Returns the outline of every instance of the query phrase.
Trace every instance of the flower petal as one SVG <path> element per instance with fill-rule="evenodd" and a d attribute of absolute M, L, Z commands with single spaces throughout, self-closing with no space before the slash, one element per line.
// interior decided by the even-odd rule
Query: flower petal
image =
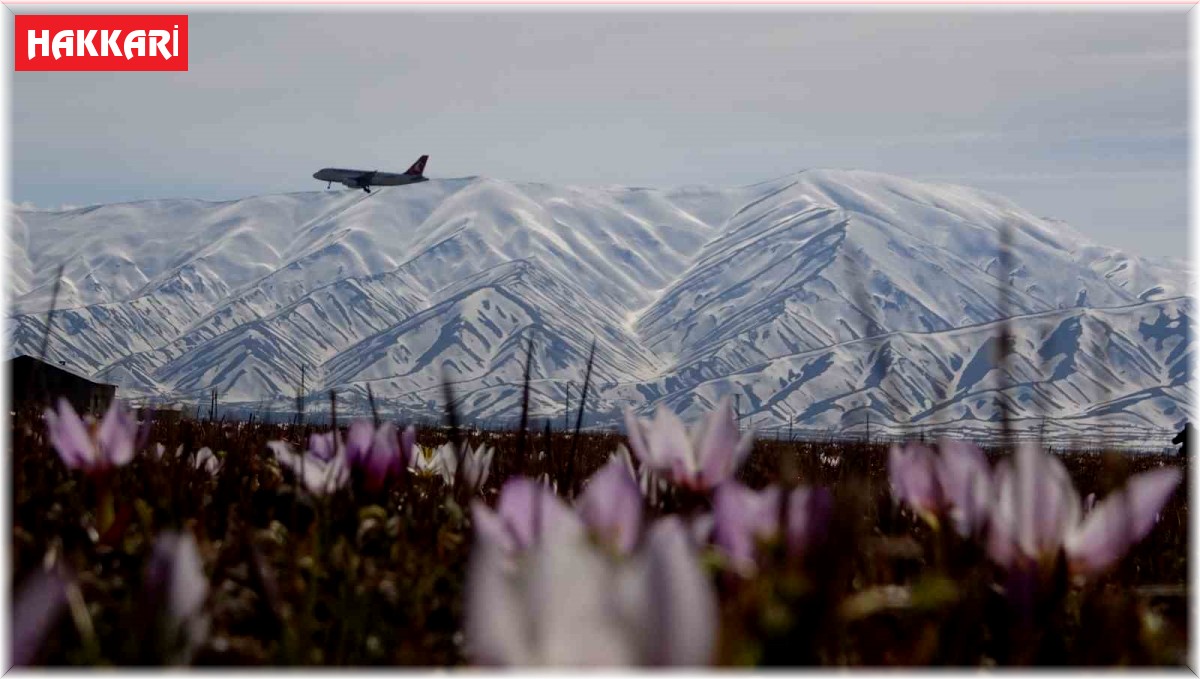
<path fill-rule="evenodd" d="M 728 396 L 720 402 L 716 409 L 708 414 L 700 429 L 701 433 L 694 442 L 695 452 L 703 482 L 710 487 L 714 487 L 724 482 L 733 474 L 741 446 L 738 429 Z"/>
<path fill-rule="evenodd" d="M 905 503 L 913 510 L 924 515 L 937 515 L 943 507 L 944 497 L 936 472 L 937 463 L 935 454 L 929 447 L 918 443 L 910 443 L 902 446 L 893 444 L 889 450 L 888 470 L 893 496 L 897 501 Z"/>
<path fill-rule="evenodd" d="M 45 412 L 49 440 L 66 466 L 71 469 L 92 466 L 96 460 L 96 451 L 86 427 L 66 398 L 60 398 L 58 404 L 58 413 L 48 408 Z"/>
<path fill-rule="evenodd" d="M 113 399 L 108 410 L 101 423 L 98 431 L 97 440 L 101 455 L 110 464 L 114 466 L 121 466 L 129 463 L 134 455 L 138 424 L 133 414 L 128 410 L 118 400 Z"/>
<path fill-rule="evenodd" d="M 203 610 L 209 591 L 209 586 L 194 537 L 189 532 L 179 533 L 168 532 L 160 535 L 156 541 L 147 570 L 146 582 L 159 603 L 165 616 L 165 629 L 172 641 L 179 640 L 183 645 L 183 656 L 185 660 L 202 644 L 207 636 L 209 621 Z"/>
<path fill-rule="evenodd" d="M 699 471 L 688 434 L 683 423 L 676 414 L 661 404 L 657 407 L 656 417 L 646 433 L 646 442 L 651 451 L 651 455 L 658 468 L 670 470 L 674 476 L 677 483 L 685 483 L 687 478 Z"/>
<path fill-rule="evenodd" d="M 988 518 L 992 496 L 991 475 L 986 456 L 979 447 L 967 442 L 948 439 L 943 439 L 939 444 L 940 454 L 937 458 L 936 470 L 938 480 L 949 508 L 949 515 L 957 532 L 964 537 L 975 535 L 981 531 Z"/>
<path fill-rule="evenodd" d="M 195 465 L 197 469 L 201 469 L 211 474 L 216 472 L 220 465 L 220 459 L 216 457 L 212 450 L 208 447 L 204 447 L 197 451 L 195 459 Z"/>
<path fill-rule="evenodd" d="M 1095 505 L 1078 529 L 1069 534 L 1064 545 L 1073 571 L 1083 575 L 1094 575 L 1106 570 L 1119 560 L 1132 546 L 1144 538 L 1152 529 L 1158 514 L 1182 479 L 1182 473 L 1176 468 L 1162 468 L 1136 475 L 1129 480 L 1124 488 L 1113 493 Z"/>
<path fill-rule="evenodd" d="M 579 511 L 586 524 L 596 533 L 623 553 L 631 553 L 636 543 L 642 520 L 643 500 L 638 484 L 620 459 L 614 457 L 589 479 L 580 499 Z"/>
<path fill-rule="evenodd" d="M 372 420 L 358 419 L 351 423 L 347 433 L 345 444 L 345 454 L 347 461 L 352 467 L 358 465 L 370 454 L 376 431 Z"/>
<path fill-rule="evenodd" d="M 542 484 L 532 479 L 519 477 L 509 479 L 502 488 L 497 510 L 512 532 L 518 549 L 526 549 L 538 542 L 540 537 L 552 531 L 583 534 L 583 526 L 575 514 L 552 492 Z"/>
<path fill-rule="evenodd" d="M 677 517 L 671 516 L 656 522 L 648 533 L 646 550 L 650 598 L 646 603 L 657 637 L 648 659 L 651 664 L 677 666 L 704 666 L 711 661 L 716 641 L 717 629 L 717 600 L 711 583 L 701 567 L 683 525 Z"/>
<path fill-rule="evenodd" d="M 641 420 L 635 415 L 632 409 L 627 407 L 625 411 L 625 420 L 629 447 L 638 458 L 642 464 L 657 469 L 657 463 L 647 443 L 644 433 Z"/>
<path fill-rule="evenodd" d="M 718 487 L 713 497 L 713 541 L 730 560 L 738 572 L 749 577 L 756 567 L 757 543 L 762 540 L 772 539 L 778 532 L 780 490 L 775 486 L 756 492 L 732 480 Z"/>
<path fill-rule="evenodd" d="M 323 462 L 327 462 L 333 458 L 341 447 L 340 437 L 333 431 L 322 433 L 314 433 L 310 435 L 308 450 L 309 455 Z"/>
<path fill-rule="evenodd" d="M 528 666 L 534 662 L 528 615 L 520 588 L 521 582 L 511 575 L 500 547 L 478 539 L 471 552 L 464 592 L 465 617 L 463 627 L 468 653 L 479 664 L 497 666 Z M 487 534 L 479 532 L 481 513 L 475 512 L 477 535 Z"/>

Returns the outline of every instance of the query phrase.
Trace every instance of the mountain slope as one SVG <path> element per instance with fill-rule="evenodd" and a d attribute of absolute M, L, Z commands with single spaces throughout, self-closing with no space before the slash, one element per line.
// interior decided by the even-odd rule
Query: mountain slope
<path fill-rule="evenodd" d="M 437 415 L 443 375 L 454 382 L 465 417 L 510 418 L 516 415 L 528 341 L 534 339 L 532 396 L 535 412 L 550 416 L 579 391 L 589 347 L 597 343 L 589 410 L 597 421 L 614 421 L 623 407 L 649 408 L 661 402 L 681 411 L 708 408 L 725 394 L 738 394 L 742 414 L 761 427 L 857 427 L 996 426 L 999 398 L 1022 423 L 1048 418 L 1077 430 L 1109 424 L 1163 430 L 1178 426 L 1191 402 L 1187 367 L 1192 351 L 1186 267 L 1179 262 L 1139 258 L 1091 243 L 1062 222 L 1037 218 L 1001 197 L 967 188 L 854 171 L 811 170 L 746 187 L 654 189 L 560 187 L 473 178 L 441 180 L 368 194 L 339 191 L 263 196 L 227 202 L 164 200 L 57 211 L 15 210 L 9 237 L 9 353 L 38 354 L 58 265 L 65 267 L 48 357 L 70 369 L 120 384 L 123 394 L 194 400 L 216 388 L 223 402 L 291 408 L 303 368 L 308 392 L 341 391 L 348 408 L 363 406 L 367 385 L 381 404 L 406 415 Z M 1009 314 L 1015 342 L 1006 373 L 995 364 L 997 321 Z"/>

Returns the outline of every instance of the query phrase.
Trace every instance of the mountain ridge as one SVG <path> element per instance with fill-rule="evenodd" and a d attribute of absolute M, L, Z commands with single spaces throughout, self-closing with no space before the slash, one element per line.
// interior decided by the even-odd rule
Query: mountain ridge
<path fill-rule="evenodd" d="M 1077 347 L 1048 385 L 1023 386 L 1016 378 L 1006 397 L 1053 403 L 1060 419 L 1098 411 L 1130 394 L 1159 392 L 1106 415 L 1111 421 L 1166 428 L 1178 426 L 1193 397 L 1170 374 L 1187 374 L 1191 301 L 1185 294 L 1190 267 L 1168 259 L 1142 258 L 1089 242 L 1065 223 L 1035 217 L 1005 198 L 974 189 L 859 171 L 807 170 L 743 187 L 597 188 L 459 178 L 362 195 L 339 191 L 276 194 L 231 201 L 157 200 L 54 211 L 14 209 L 9 252 L 9 353 L 38 353 L 56 264 L 67 262 L 49 353 L 73 369 L 117 382 L 126 393 L 190 398 L 216 387 L 224 402 L 291 407 L 302 364 L 312 392 L 345 391 L 347 407 L 360 407 L 369 382 L 377 399 L 406 414 L 433 413 L 441 407 L 421 398 L 448 368 L 482 396 L 464 395 L 466 418 L 509 417 L 520 400 L 505 392 L 522 374 L 525 341 L 535 333 L 536 408 L 561 408 L 573 381 L 577 393 L 591 336 L 598 338 L 595 421 L 616 421 L 622 406 L 648 409 L 661 402 L 687 413 L 725 394 L 741 394 L 761 427 L 780 427 L 802 412 L 811 426 L 855 427 L 861 407 L 870 409 L 877 426 L 902 425 L 928 409 L 988 342 L 985 331 L 1002 313 L 1001 290 L 1011 280 L 1007 305 L 1028 349 L 1014 357 L 1034 365 L 1035 344 L 1054 341 Z M 1090 363 L 1069 327 L 1052 336 L 1044 316 L 1081 309 L 1099 312 L 1108 321 L 1080 320 L 1091 350 L 1111 352 L 1109 378 L 1124 392 L 1103 398 L 1080 391 L 1103 371 Z M 812 374 L 807 381 L 824 390 L 825 406 L 795 394 L 786 408 L 766 393 L 805 355 L 836 365 L 837 380 Z M 1157 349 L 1135 351 L 1141 326 L 1165 319 Z M 992 409 L 973 403 L 949 419 L 992 422 Z M 865 382 L 883 364 L 906 388 Z M 1004 228 L 1011 243 L 1011 269 L 1000 271 L 999 245 Z M 852 344 L 887 345 L 888 357 Z"/>

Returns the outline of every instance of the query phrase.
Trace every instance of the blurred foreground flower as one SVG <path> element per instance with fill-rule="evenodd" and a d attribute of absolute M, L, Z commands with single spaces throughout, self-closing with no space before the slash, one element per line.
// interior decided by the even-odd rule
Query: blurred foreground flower
<path fill-rule="evenodd" d="M 631 472 L 620 458 L 614 457 L 590 478 L 578 502 L 578 510 L 585 523 L 599 537 L 621 553 L 628 553 L 633 550 L 638 538 L 642 520 L 643 500 L 641 491 Z"/>
<path fill-rule="evenodd" d="M 752 435 L 748 432 L 740 437 L 728 396 L 689 433 L 678 416 L 660 404 L 653 420 L 641 420 L 634 415 L 632 410 L 626 410 L 626 422 L 630 447 L 641 462 L 652 470 L 663 475 L 676 485 L 699 491 L 711 490 L 732 476 L 751 449 Z"/>
<path fill-rule="evenodd" d="M 492 511 L 486 504 L 479 500 L 473 501 L 471 507 L 477 545 L 485 542 L 501 554 L 514 555 L 531 547 L 542 540 L 542 536 L 551 532 L 560 535 L 584 536 L 583 524 L 571 509 L 553 492 L 543 484 L 528 478 L 514 478 L 507 481 L 502 487 L 496 511 Z"/>
<path fill-rule="evenodd" d="M 132 413 L 114 399 L 102 420 L 98 424 L 89 414 L 80 419 L 66 397 L 58 400 L 58 410 L 46 409 L 45 416 L 50 441 L 67 467 L 71 469 L 81 469 L 90 474 L 101 473 L 130 462 L 133 458 L 138 430 L 138 424 Z"/>
<path fill-rule="evenodd" d="M 565 523 L 547 524 L 545 538 L 511 564 L 494 543 L 480 540 L 472 551 L 466 587 L 465 632 L 470 655 L 480 664 L 508 666 L 559 666 L 704 665 L 711 661 L 716 638 L 717 614 L 716 596 L 692 549 L 682 524 L 672 516 L 651 527 L 644 549 L 631 560 L 613 560 Z"/>
<path fill-rule="evenodd" d="M 783 532 L 789 559 L 802 559 L 819 540 L 824 538 L 832 508 L 832 497 L 826 488 L 795 488 L 789 494 L 786 508 L 780 506 L 783 491 L 774 485 L 757 492 L 731 480 L 717 489 L 714 499 L 712 538 L 717 546 L 731 561 L 736 571 L 744 575 L 752 575 L 756 569 L 759 544 L 779 538 L 781 515 L 786 511 L 786 524 Z"/>
<path fill-rule="evenodd" d="M 649 466 L 642 464 L 635 469 L 632 456 L 628 448 L 623 444 L 618 443 L 616 451 L 611 458 L 618 460 L 636 480 L 641 493 L 652 506 L 657 504 L 659 494 L 666 491 L 669 486 L 669 482 L 654 473 Z"/>
<path fill-rule="evenodd" d="M 892 446 L 889 452 L 888 469 L 893 498 L 908 505 L 917 515 L 936 528 L 940 526 L 940 517 L 949 517 L 956 531 L 964 537 L 979 535 L 987 523 L 991 506 L 992 483 L 989 465 L 981 449 L 967 442 L 944 439 L 938 443 L 939 452 L 935 453 L 930 447 L 917 443 Z"/>
<path fill-rule="evenodd" d="M 204 608 L 209 588 L 194 537 L 189 532 L 179 533 L 168 532 L 160 535 L 155 543 L 146 572 L 146 594 L 160 616 L 157 627 L 161 651 L 167 659 L 182 663 L 189 662 L 193 654 L 207 640 L 209 620 Z"/>
<path fill-rule="evenodd" d="M 987 548 L 993 560 L 1007 568 L 1029 568 L 1051 564 L 1061 549 L 1065 551 L 1071 573 L 1080 576 L 1092 576 L 1107 570 L 1152 529 L 1161 510 L 1181 480 L 1183 474 L 1176 468 L 1159 468 L 1132 476 L 1124 486 L 1095 504 L 1085 518 L 1081 511 L 1081 501 L 1065 468 L 1060 460 L 1043 452 L 1035 443 L 1021 443 L 1012 458 L 1001 461 L 997 467 L 995 477 L 997 491 L 991 517 Z"/>

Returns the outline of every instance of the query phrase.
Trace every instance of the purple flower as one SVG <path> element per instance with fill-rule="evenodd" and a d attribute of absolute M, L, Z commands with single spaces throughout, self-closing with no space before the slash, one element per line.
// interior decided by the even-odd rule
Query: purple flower
<path fill-rule="evenodd" d="M 344 454 L 344 445 L 338 432 L 331 431 L 323 433 L 314 433 L 310 435 L 307 454 L 322 462 L 328 462 Z"/>
<path fill-rule="evenodd" d="M 159 631 L 166 636 L 166 640 L 177 653 L 176 660 L 186 663 L 194 652 L 206 641 L 210 622 L 204 611 L 204 605 L 208 595 L 208 584 L 194 537 L 189 533 L 168 532 L 160 535 L 156 541 L 147 569 L 146 580 L 147 591 L 152 601 L 158 602 L 162 617 Z"/>
<path fill-rule="evenodd" d="M 731 562 L 735 570 L 747 575 L 754 571 L 758 543 L 773 539 L 777 536 L 779 524 L 779 506 L 780 488 L 770 487 L 757 492 L 735 482 L 727 482 L 717 489 L 713 501 L 713 541 Z"/>
<path fill-rule="evenodd" d="M 472 514 L 477 542 L 487 542 L 507 554 L 514 554 L 529 548 L 541 540 L 542 536 L 551 531 L 583 535 L 583 526 L 576 514 L 556 495 L 543 484 L 528 478 L 512 478 L 502 486 L 496 512 L 491 511 L 481 500 L 472 501 Z"/>
<path fill-rule="evenodd" d="M 346 464 L 362 478 L 363 489 L 368 493 L 377 493 L 385 487 L 388 480 L 399 477 L 407 466 L 407 460 L 411 457 L 412 441 L 415 435 L 411 427 L 407 428 L 402 436 L 397 436 L 396 427 L 391 423 L 385 423 L 376 428 L 370 420 L 358 420 L 350 425 L 345 446 Z"/>
<path fill-rule="evenodd" d="M 579 500 L 578 510 L 586 525 L 605 542 L 624 554 L 630 553 L 636 544 L 642 520 L 643 500 L 638 484 L 621 459 L 614 457 L 600 470 L 590 478 Z"/>
<path fill-rule="evenodd" d="M 986 525 L 991 509 L 993 489 L 991 471 L 985 455 L 979 447 L 967 442 L 945 439 L 939 441 L 939 454 L 937 462 L 937 471 L 948 515 L 956 530 L 962 536 L 979 535 Z"/>
<path fill-rule="evenodd" d="M 1043 452 L 1035 443 L 1019 444 L 1013 460 L 1005 459 L 997 467 L 995 480 L 997 493 L 992 513 L 987 545 L 989 554 L 999 565 L 1012 569 L 1027 569 L 1050 564 L 1060 551 L 1064 549 L 1072 574 L 1085 577 L 1099 574 L 1113 565 L 1135 544 L 1147 535 L 1157 520 L 1157 516 L 1181 480 L 1182 473 L 1176 468 L 1161 468 L 1135 475 L 1124 486 L 1097 503 L 1085 518 L 1082 514 L 1080 499 L 1066 470 L 1058 459 Z"/>
<path fill-rule="evenodd" d="M 940 517 L 948 517 L 958 533 L 964 536 L 974 536 L 982 530 L 989 517 L 992 492 L 992 481 L 989 466 L 981 449 L 969 443 L 945 439 L 939 442 L 940 455 L 924 444 L 893 445 L 889 452 L 889 476 L 894 499 L 908 505 L 917 515 L 936 528 L 940 527 Z"/>
<path fill-rule="evenodd" d="M 689 433 L 680 419 L 663 405 L 659 405 L 654 420 L 639 420 L 630 409 L 625 412 L 630 446 L 634 454 L 650 469 L 663 475 L 677 485 L 699 491 L 711 490 L 731 477 L 747 455 L 752 445 L 752 435 L 748 432 L 740 438 L 728 396 Z"/>
<path fill-rule="evenodd" d="M 772 486 L 756 492 L 732 480 L 718 488 L 714 496 L 712 540 L 730 561 L 737 572 L 749 576 L 756 570 L 759 544 L 780 538 L 780 520 L 784 510 L 780 506 L 781 488 Z M 832 503 L 828 491 L 822 488 L 813 489 L 801 487 L 792 490 L 789 496 L 784 534 L 789 558 L 801 558 L 825 535 Z"/>
<path fill-rule="evenodd" d="M 81 469 L 90 474 L 99 473 L 126 464 L 132 460 L 137 436 L 138 424 L 132 413 L 119 402 L 114 399 L 103 419 L 97 424 L 90 415 L 82 419 L 77 415 L 67 399 L 59 398 L 57 413 L 51 409 L 45 410 L 49 440 L 69 469 Z"/>
<path fill-rule="evenodd" d="M 494 542 L 479 541 L 472 551 L 466 586 L 466 614 L 464 627 L 470 656 L 481 664 L 507 666 L 561 666 L 702 665 L 710 662 L 716 638 L 717 609 L 715 595 L 677 518 L 660 520 L 649 532 L 644 549 L 630 560 L 613 559 L 565 523 L 547 527 L 545 538 L 512 562 Z"/>

